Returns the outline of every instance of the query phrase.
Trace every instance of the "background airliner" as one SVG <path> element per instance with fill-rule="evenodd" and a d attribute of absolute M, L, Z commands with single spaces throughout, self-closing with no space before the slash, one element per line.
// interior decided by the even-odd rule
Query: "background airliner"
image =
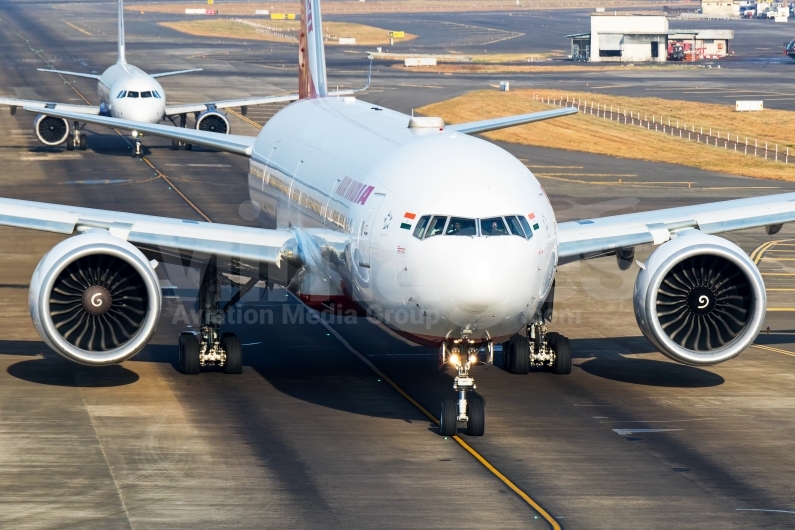
<path fill-rule="evenodd" d="M 18 107 L 66 110 L 76 114 L 97 115 L 145 123 L 158 123 L 167 118 L 175 125 L 186 127 L 188 114 L 193 113 L 195 117 L 195 129 L 227 134 L 231 131 L 229 121 L 221 109 L 232 107 L 241 107 L 241 113 L 245 114 L 248 106 L 297 100 L 297 94 L 239 99 L 180 105 L 167 105 L 165 91 L 156 78 L 201 71 L 201 68 L 150 74 L 126 62 L 123 14 L 123 0 L 118 0 L 118 55 L 116 64 L 109 67 L 100 75 L 39 68 L 41 71 L 88 78 L 97 80 L 97 91 L 101 104 L 97 106 L 67 104 L 0 97 L 0 104 L 9 105 L 13 115 Z M 34 130 L 39 141 L 48 146 L 66 145 L 66 150 L 87 149 L 87 137 L 81 132 L 80 119 L 75 117 L 71 130 L 67 120 L 40 113 L 34 121 Z M 141 141 L 136 133 L 133 156 L 141 156 Z M 173 140 L 171 149 L 178 149 L 181 143 Z M 187 149 L 191 149 L 191 143 L 182 143 Z"/>
<path fill-rule="evenodd" d="M 163 260 L 200 266 L 201 328 L 179 337 L 180 371 L 197 374 L 202 366 L 221 365 L 228 374 L 242 370 L 240 340 L 221 331 L 224 310 L 217 285 L 230 273 L 251 277 L 241 292 L 260 281 L 282 285 L 311 307 L 359 308 L 410 340 L 439 347 L 440 361 L 456 369 L 456 397 L 441 404 L 440 433 L 450 435 L 465 421 L 468 435 L 483 435 L 485 427 L 484 403 L 476 395 L 472 367 L 493 362 L 494 344 L 502 344 L 505 367 L 511 373 L 526 373 L 533 367 L 564 375 L 572 371 L 569 339 L 546 329 L 554 304 L 554 280 L 559 264 L 613 254 L 621 270 L 632 266 L 635 246 L 649 243 L 658 247 L 639 268 L 634 295 L 635 316 L 642 332 L 665 356 L 693 366 L 719 363 L 737 356 L 754 341 L 766 314 L 764 280 L 744 251 L 715 233 L 765 226 L 768 234 L 776 233 L 784 223 L 795 221 L 795 193 L 789 193 L 558 224 L 544 189 L 524 164 L 498 146 L 470 135 L 577 112 L 569 108 L 447 126 L 437 117 L 412 117 L 349 97 L 328 97 L 319 0 L 302 0 L 298 100 L 271 118 L 255 139 L 91 115 L 84 121 L 148 133 L 250 157 L 248 186 L 266 227 L 257 229 L 0 198 L 0 224 L 74 235 L 54 247 L 40 262 L 32 277 L 29 298 L 31 316 L 40 335 L 53 349 L 73 361 L 93 365 L 115 364 L 136 355 L 152 337 L 161 312 L 161 294 L 154 267 Z M 25 108 L 70 121 L 82 116 L 72 110 Z"/>

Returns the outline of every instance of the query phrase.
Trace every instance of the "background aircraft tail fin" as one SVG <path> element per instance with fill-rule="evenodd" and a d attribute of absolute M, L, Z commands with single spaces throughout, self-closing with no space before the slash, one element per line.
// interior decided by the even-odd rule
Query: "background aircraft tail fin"
<path fill-rule="evenodd" d="M 118 0 L 118 51 L 117 64 L 126 65 L 124 30 L 123 5 L 123 0 Z"/>
<path fill-rule="evenodd" d="M 301 0 L 300 22 L 301 26 L 299 41 L 299 99 L 318 97 L 323 97 L 328 95 L 323 35 L 320 6 L 320 0 Z"/>

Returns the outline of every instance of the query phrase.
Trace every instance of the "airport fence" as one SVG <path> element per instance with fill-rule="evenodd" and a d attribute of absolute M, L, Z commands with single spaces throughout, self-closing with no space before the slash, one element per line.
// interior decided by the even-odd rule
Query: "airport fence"
<path fill-rule="evenodd" d="M 566 97 L 554 98 L 533 94 L 534 99 L 550 105 L 565 107 L 576 107 L 581 112 L 628 126 L 636 126 L 664 134 L 713 147 L 736 151 L 748 155 L 788 164 L 789 146 L 783 146 L 780 152 L 778 143 L 771 145 L 766 141 L 760 143 L 758 139 L 738 134 L 686 123 L 656 115 L 641 114 L 630 109 L 603 104 L 593 100 L 583 100 Z"/>

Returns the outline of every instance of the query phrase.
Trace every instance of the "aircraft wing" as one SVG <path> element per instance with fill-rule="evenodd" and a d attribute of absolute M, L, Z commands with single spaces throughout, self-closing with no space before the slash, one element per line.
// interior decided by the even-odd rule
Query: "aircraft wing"
<path fill-rule="evenodd" d="M 35 112 L 66 119 L 106 126 L 112 128 L 123 129 L 179 141 L 250 157 L 256 137 L 217 133 L 159 124 L 152 124 L 102 116 L 89 116 L 74 112 L 63 111 L 56 109 L 44 109 L 25 106 L 25 111 Z"/>
<path fill-rule="evenodd" d="M 201 112 L 212 109 L 221 109 L 233 107 L 245 107 L 273 103 L 294 101 L 298 99 L 298 94 L 290 94 L 288 95 L 263 97 L 253 98 L 247 98 L 232 100 L 225 100 L 213 102 L 191 104 L 179 105 L 171 105 L 166 107 L 166 115 L 171 116 L 197 112 Z"/>
<path fill-rule="evenodd" d="M 519 115 L 510 116 L 473 122 L 450 125 L 446 126 L 445 129 L 470 134 L 477 134 L 535 122 L 575 114 L 578 112 L 576 107 L 564 107 L 564 108 Z"/>
<path fill-rule="evenodd" d="M 68 71 L 56 70 L 52 69 L 38 68 L 38 71 L 74 76 L 98 80 L 100 77 L 99 75 Z"/>
<path fill-rule="evenodd" d="M 294 234 L 286 230 L 271 230 L 126 213 L 4 198 L 0 198 L 0 225 L 71 235 L 93 228 L 108 229 L 112 235 L 125 240 L 139 248 L 160 254 L 204 258 L 215 255 L 221 261 L 282 266 L 285 259 L 296 261 L 297 253 Z"/>
<path fill-rule="evenodd" d="M 560 264 L 612 253 L 618 249 L 651 243 L 657 245 L 668 241 L 677 230 L 696 229 L 708 234 L 714 234 L 750 228 L 777 225 L 795 221 L 795 193 L 786 193 L 766 196 L 711 203 L 645 212 L 567 222 L 558 224 L 559 246 L 559 260 Z"/>
<path fill-rule="evenodd" d="M 151 78 L 157 78 L 170 76 L 183 74 L 188 73 L 198 72 L 204 70 L 201 68 L 197 68 L 195 69 L 190 69 L 175 71 L 164 72 L 149 74 Z"/>
<path fill-rule="evenodd" d="M 6 105 L 11 107 L 13 114 L 17 107 L 27 107 L 31 109 L 31 112 L 38 112 L 43 109 L 55 109 L 75 113 L 93 115 L 98 115 L 100 111 L 99 106 L 79 105 L 58 103 L 23 99 L 0 97 L 0 105 Z"/>

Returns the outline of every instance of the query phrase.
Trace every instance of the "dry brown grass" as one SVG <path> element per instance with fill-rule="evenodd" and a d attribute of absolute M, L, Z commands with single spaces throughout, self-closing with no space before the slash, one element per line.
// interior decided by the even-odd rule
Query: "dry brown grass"
<path fill-rule="evenodd" d="M 242 39 L 254 41 L 289 42 L 294 39 L 259 33 L 257 28 L 225 19 L 212 18 L 206 19 L 172 22 L 160 22 L 159 25 L 187 34 L 195 36 L 218 38 Z M 338 37 L 355 37 L 359 46 L 371 46 L 389 44 L 389 30 L 354 23 L 340 22 L 324 22 L 324 33 Z M 293 20 L 267 20 L 257 21 L 261 25 L 270 27 L 287 35 L 296 34 L 299 28 L 300 22 Z M 411 40 L 417 36 L 407 33 L 405 38 L 400 40 Z M 331 40 L 326 42 L 327 45 L 335 45 L 337 41 Z"/>
<path fill-rule="evenodd" d="M 716 172 L 762 178 L 795 181 L 795 165 L 766 160 L 719 147 L 707 146 L 657 132 L 621 124 L 588 114 L 581 113 L 576 115 L 487 133 L 487 137 L 500 141 L 579 151 L 657 162 L 680 164 Z M 495 90 L 474 92 L 443 102 L 418 109 L 422 114 L 441 116 L 448 122 L 457 123 L 544 110 L 554 107 L 533 99 L 533 91 L 500 92 Z M 774 127 L 788 127 L 795 122 L 795 113 L 779 111 Z M 708 115 L 711 105 L 691 103 L 689 104 L 702 107 L 697 115 Z M 744 115 L 735 119 L 746 119 L 750 125 L 754 118 Z M 624 98 L 633 101 L 651 98 Z M 588 94 L 589 100 L 594 94 Z"/>
<path fill-rule="evenodd" d="M 418 13 L 503 11 L 550 10 L 597 7 L 654 7 L 658 9 L 664 3 L 647 0 L 592 0 L 562 1 L 558 2 L 551 0 L 521 0 L 519 7 L 514 0 L 435 0 L 431 2 L 424 0 L 369 0 L 362 2 L 355 0 L 342 1 L 327 2 L 322 5 L 322 13 L 327 14 L 405 13 Z M 126 4 L 125 9 L 133 11 L 154 12 L 177 14 L 184 13 L 186 8 L 217 9 L 221 15 L 253 15 L 256 10 L 268 9 L 272 12 L 283 13 L 299 13 L 299 2 L 274 4 L 267 2 L 246 3 L 240 2 L 220 2 L 213 5 L 197 2 L 175 4 Z"/>

